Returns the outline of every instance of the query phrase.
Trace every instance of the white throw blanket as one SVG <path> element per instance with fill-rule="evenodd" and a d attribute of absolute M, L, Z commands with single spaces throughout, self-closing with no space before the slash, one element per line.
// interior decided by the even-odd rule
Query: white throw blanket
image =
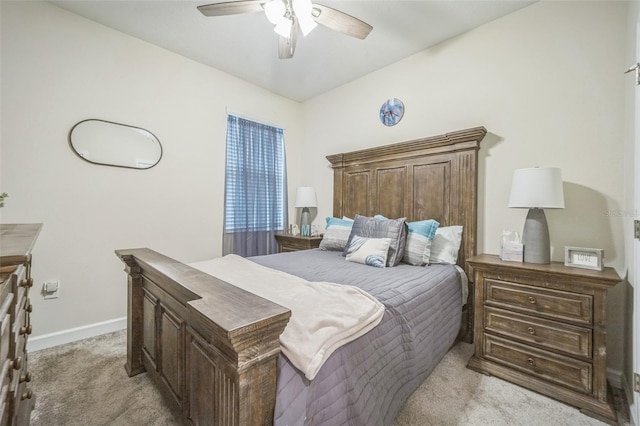
<path fill-rule="evenodd" d="M 279 304 L 291 310 L 291 318 L 280 338 L 281 349 L 294 366 L 304 373 L 309 380 L 313 379 L 323 364 L 336 349 L 364 334 L 376 326 L 382 319 L 384 312 L 384 305 L 364 291 L 356 287 L 326 282 L 310 282 L 295 276 L 260 265 L 236 255 L 228 255 L 221 258 L 189 264 L 193 267 L 238 287 Z"/>

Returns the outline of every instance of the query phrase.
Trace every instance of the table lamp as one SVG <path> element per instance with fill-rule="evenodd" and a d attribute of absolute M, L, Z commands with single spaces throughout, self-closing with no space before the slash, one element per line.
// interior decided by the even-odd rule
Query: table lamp
<path fill-rule="evenodd" d="M 315 190 L 311 187 L 299 187 L 297 190 L 295 202 L 295 207 L 299 208 L 303 208 L 301 216 L 300 229 L 300 235 L 304 237 L 308 237 L 311 235 L 310 228 L 310 217 L 309 207 L 316 207 L 317 205 Z"/>
<path fill-rule="evenodd" d="M 524 262 L 543 264 L 550 264 L 550 243 L 549 232 L 545 214 L 543 209 L 554 208 L 564 208 L 564 202 L 561 169 L 555 168 L 534 167 L 514 170 L 509 203 L 508 208 L 529 208 L 524 227 L 522 240 L 524 247 Z"/>

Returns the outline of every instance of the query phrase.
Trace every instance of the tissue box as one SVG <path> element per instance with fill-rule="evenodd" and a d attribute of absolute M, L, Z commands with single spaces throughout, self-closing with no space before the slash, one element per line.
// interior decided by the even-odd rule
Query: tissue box
<path fill-rule="evenodd" d="M 500 259 L 504 261 L 508 261 L 521 262 L 523 261 L 523 244 L 516 242 L 503 242 L 501 248 L 501 252 Z"/>

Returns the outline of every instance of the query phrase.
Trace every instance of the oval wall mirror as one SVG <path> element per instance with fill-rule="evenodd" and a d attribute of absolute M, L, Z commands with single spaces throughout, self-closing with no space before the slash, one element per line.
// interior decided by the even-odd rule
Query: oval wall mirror
<path fill-rule="evenodd" d="M 73 126 L 69 135 L 69 142 L 74 152 L 79 156 L 90 163 L 138 169 L 147 169 L 156 165 L 162 157 L 162 147 L 159 140 L 150 132 L 142 128 L 96 119 L 89 119 L 80 122 Z"/>

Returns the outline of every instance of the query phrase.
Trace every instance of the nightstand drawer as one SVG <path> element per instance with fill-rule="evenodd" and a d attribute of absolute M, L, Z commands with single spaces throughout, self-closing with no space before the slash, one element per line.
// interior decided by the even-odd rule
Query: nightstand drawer
<path fill-rule="evenodd" d="M 285 234 L 276 234 L 275 238 L 278 243 L 279 247 L 279 252 L 288 252 L 318 248 L 323 237 L 304 237 Z"/>
<path fill-rule="evenodd" d="M 484 323 L 485 331 L 494 333 L 544 347 L 570 355 L 577 355 L 588 359 L 592 359 L 592 329 L 584 328 L 541 319 L 487 306 L 484 311 Z"/>
<path fill-rule="evenodd" d="M 487 334 L 483 336 L 483 356 L 487 359 L 504 365 L 508 367 L 580 392 L 588 394 L 592 393 L 592 364 L 585 362 L 540 350 Z"/>
<path fill-rule="evenodd" d="M 514 309 L 528 313 L 535 313 L 548 318 L 587 325 L 591 325 L 593 320 L 593 296 L 586 294 L 573 293 L 555 290 L 545 289 L 504 281 L 497 280 L 486 277 L 484 281 L 485 291 L 485 300 L 488 305 Z"/>

